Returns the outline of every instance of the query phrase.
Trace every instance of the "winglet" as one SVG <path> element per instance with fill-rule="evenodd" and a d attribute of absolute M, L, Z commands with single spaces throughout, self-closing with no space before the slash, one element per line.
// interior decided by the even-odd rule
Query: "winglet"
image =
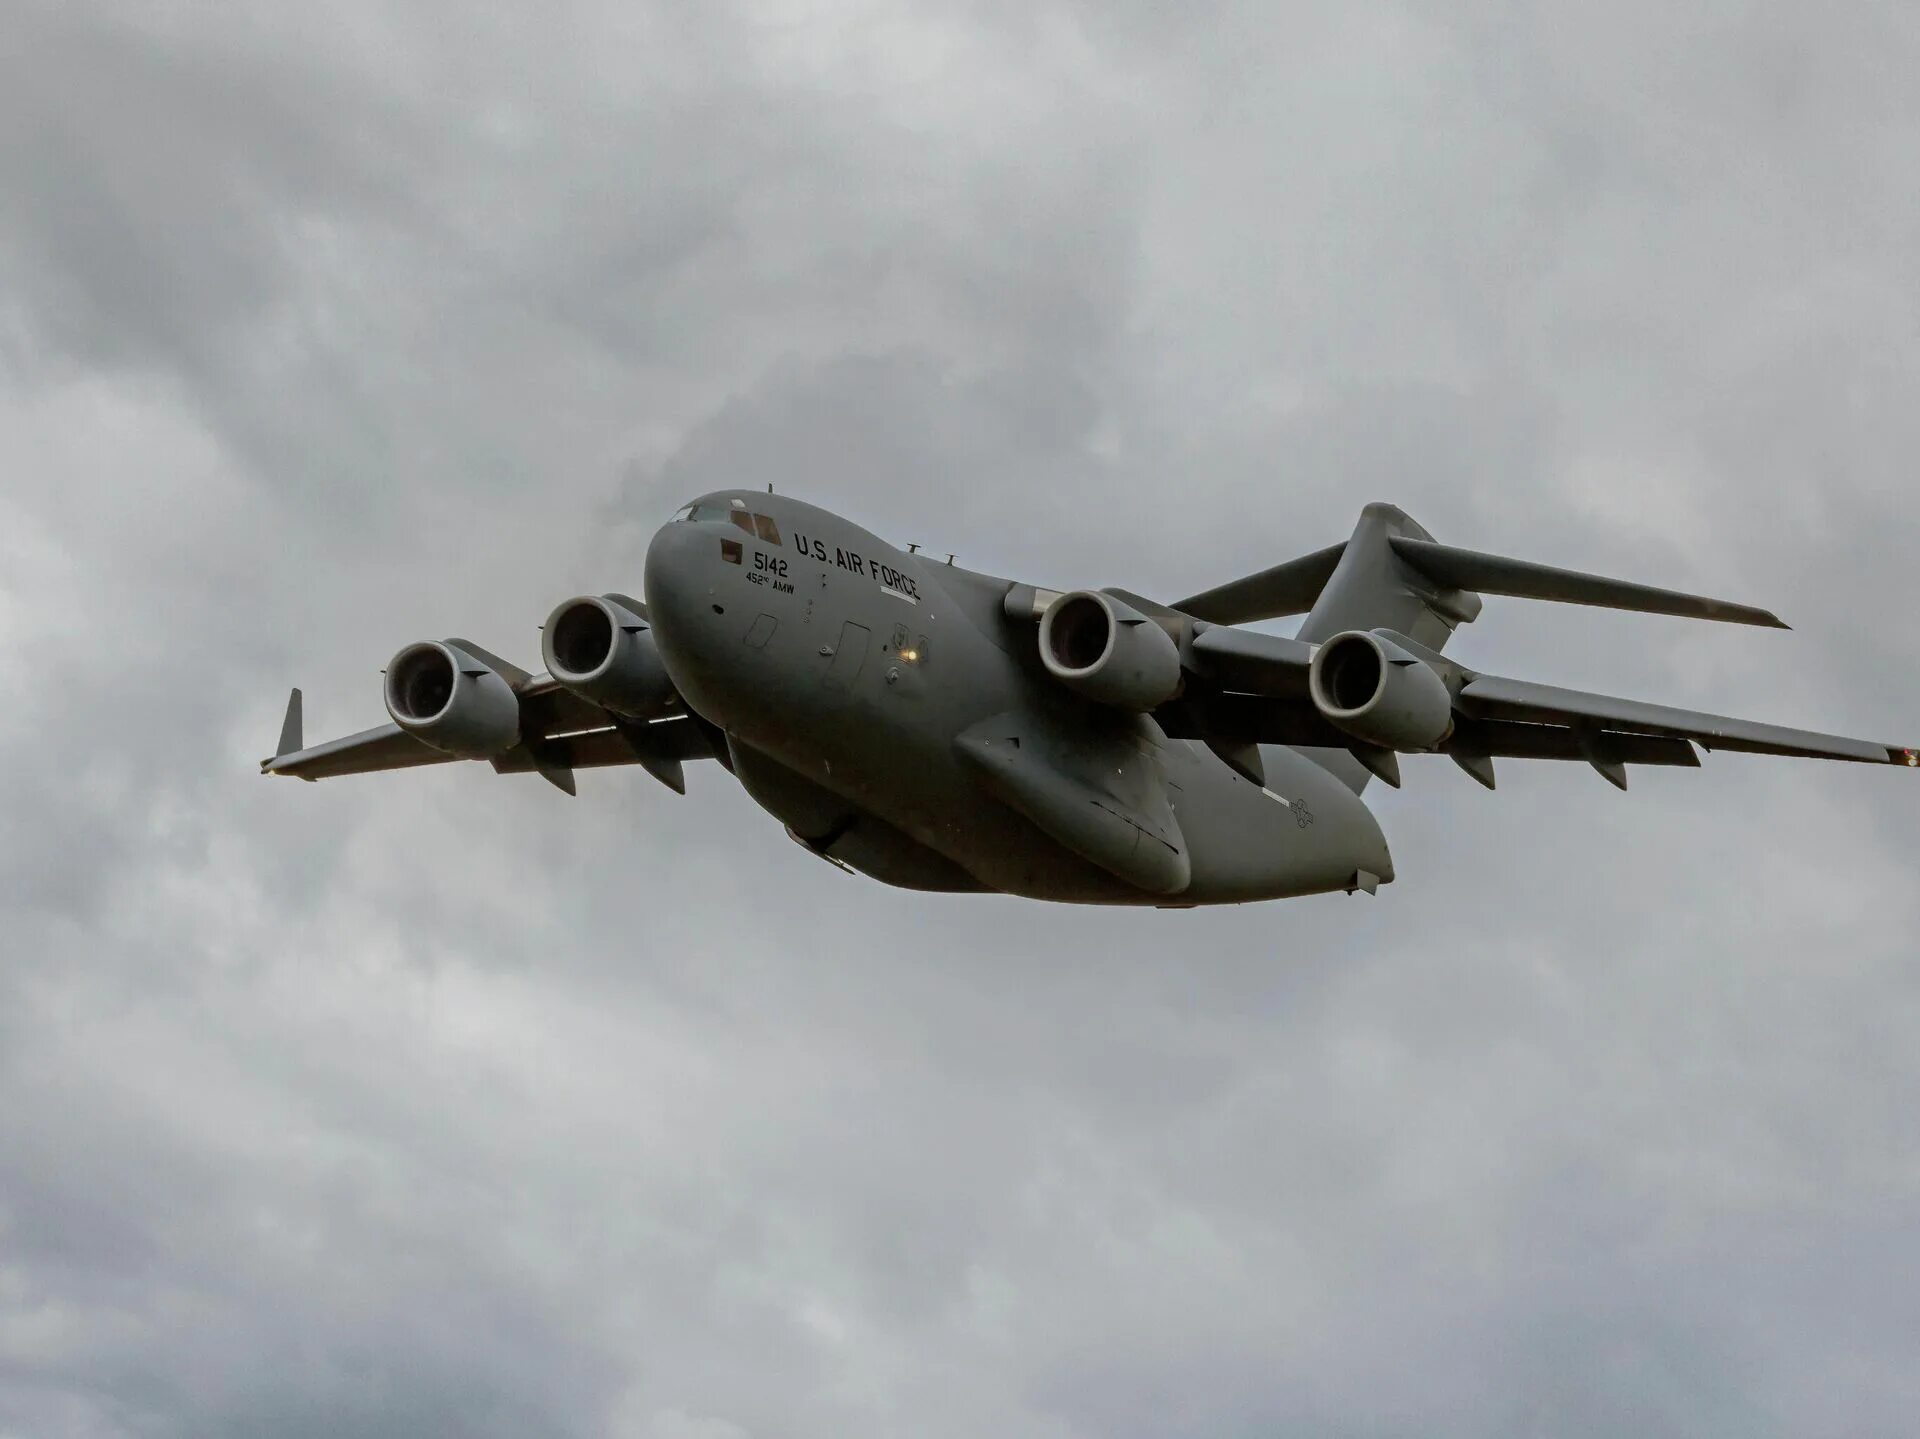
<path fill-rule="evenodd" d="M 275 759 L 297 752 L 304 748 L 303 737 L 302 691 L 296 687 L 291 690 L 276 751 Z"/>

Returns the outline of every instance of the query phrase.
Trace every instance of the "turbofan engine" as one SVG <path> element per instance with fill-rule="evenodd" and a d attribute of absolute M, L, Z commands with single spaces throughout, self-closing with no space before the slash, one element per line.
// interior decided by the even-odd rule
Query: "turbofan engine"
<path fill-rule="evenodd" d="M 384 688 L 386 708 L 396 724 L 431 747 L 466 758 L 495 758 L 520 741 L 520 703 L 508 680 L 452 641 L 415 643 L 400 650 L 386 668 Z"/>
<path fill-rule="evenodd" d="M 1310 664 L 1309 684 L 1312 701 L 1327 720 L 1345 732 L 1372 745 L 1395 751 L 1427 752 L 1445 741 L 1453 729 L 1452 696 L 1435 669 L 1376 632 L 1350 631 L 1333 636 L 1318 647 Z"/>
<path fill-rule="evenodd" d="M 631 718 L 650 719 L 664 714 L 678 705 L 674 689 L 646 620 L 615 595 L 578 597 L 561 603 L 550 615 L 544 627 L 542 645 L 547 671 L 566 688 L 614 713 Z"/>
<path fill-rule="evenodd" d="M 1100 703 L 1139 713 L 1149 712 L 1176 696 L 1182 688 L 1181 661 L 1176 643 L 1159 624 L 1105 593 L 1079 590 L 1060 595 L 1046 608 L 1039 625 L 1039 649 L 1046 670 L 1067 686 Z"/>

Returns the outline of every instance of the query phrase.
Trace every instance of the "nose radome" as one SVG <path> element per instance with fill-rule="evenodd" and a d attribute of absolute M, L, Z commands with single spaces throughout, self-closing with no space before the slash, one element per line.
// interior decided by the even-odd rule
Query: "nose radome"
<path fill-rule="evenodd" d="M 701 582 L 701 567 L 696 551 L 704 539 L 707 550 L 714 546 L 713 530 L 707 526 L 671 523 L 658 530 L 649 545 L 644 564 L 644 591 L 653 627 L 671 631 L 682 625 L 708 586 Z"/>

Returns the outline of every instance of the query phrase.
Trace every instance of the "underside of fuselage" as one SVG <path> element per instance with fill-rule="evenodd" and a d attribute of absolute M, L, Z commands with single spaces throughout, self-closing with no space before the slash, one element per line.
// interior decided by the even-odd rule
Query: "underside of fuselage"
<path fill-rule="evenodd" d="M 897 886 L 940 891 L 987 890 L 1065 902 L 1176 906 L 1256 900 L 1336 890 L 1392 877 L 1379 827 L 1357 796 L 1322 768 L 1285 747 L 1269 747 L 1266 784 L 1253 784 L 1200 745 L 1167 738 L 1148 717 L 1092 703 L 1061 688 L 1007 622 L 1002 605 L 1010 583 L 905 553 L 839 518 L 783 497 L 725 492 L 699 501 L 655 537 L 646 562 L 647 603 L 660 652 L 685 704 L 725 735 L 732 767 L 751 797 L 822 858 Z"/>

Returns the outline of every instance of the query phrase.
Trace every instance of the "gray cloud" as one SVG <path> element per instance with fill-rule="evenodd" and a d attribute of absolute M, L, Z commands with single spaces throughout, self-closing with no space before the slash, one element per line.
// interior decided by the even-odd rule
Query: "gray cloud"
<path fill-rule="evenodd" d="M 1401 875 L 1380 897 L 1146 916 L 895 893 L 826 871 L 711 770 L 684 801 L 628 773 L 586 776 L 580 798 L 463 770 L 284 787 L 250 773 L 295 682 L 316 736 L 372 722 L 377 666 L 406 639 L 461 632 L 522 659 L 561 594 L 633 584 L 651 526 L 691 492 L 768 481 L 993 572 L 1179 594 L 1341 536 L 1366 499 L 1396 499 L 1445 539 L 1779 604 L 1790 636 L 1495 602 L 1456 648 L 1494 669 L 1861 733 L 1910 736 L 1920 649 L 1901 620 L 1917 533 L 1905 470 L 1914 451 L 1916 27 L 1897 13 L 1366 5 L 571 8 L 537 26 L 351 6 L 320 19 L 27 4 L 0 49 L 0 301 L 0 630 L 14 679 L 0 723 L 0 1434 L 118 1434 L 1107 1435 L 1905 1432 L 1914 1406 L 1920 1272 L 1913 809 L 1880 773 L 1724 757 L 1614 793 L 1584 770 L 1508 765 L 1493 796 L 1436 760 L 1378 799 Z"/>

